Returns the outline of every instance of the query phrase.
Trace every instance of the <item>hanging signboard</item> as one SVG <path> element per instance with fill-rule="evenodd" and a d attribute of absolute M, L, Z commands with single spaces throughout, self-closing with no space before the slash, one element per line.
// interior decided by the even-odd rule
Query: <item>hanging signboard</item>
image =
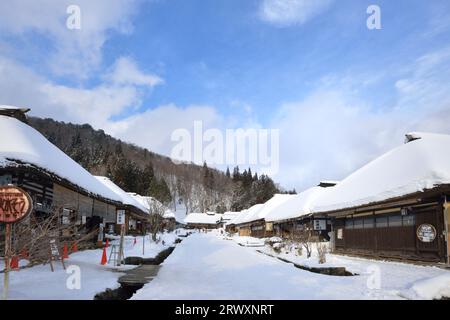
<path fill-rule="evenodd" d="M 435 240 L 437 233 L 436 229 L 433 225 L 429 224 L 423 224 L 418 227 L 417 232 L 417 236 L 420 241 L 427 243 L 433 242 Z"/>
<path fill-rule="evenodd" d="M 117 210 L 117 222 L 115 222 L 119 225 L 124 225 L 125 223 L 125 210 Z"/>
<path fill-rule="evenodd" d="M 4 187 L 0 187 L 0 223 L 13 223 L 17 222 L 21 220 L 30 214 L 33 208 L 32 203 L 31 197 L 25 191 L 20 188 L 13 186 L 6 186 Z"/>
<path fill-rule="evenodd" d="M 326 230 L 326 220 L 314 220 L 314 229 L 315 231 L 319 231 Z"/>

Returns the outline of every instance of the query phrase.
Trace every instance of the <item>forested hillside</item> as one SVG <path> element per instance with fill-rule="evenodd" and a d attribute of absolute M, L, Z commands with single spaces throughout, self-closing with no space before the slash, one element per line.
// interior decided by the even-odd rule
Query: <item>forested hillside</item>
<path fill-rule="evenodd" d="M 236 166 L 231 174 L 228 169 L 226 173 L 208 167 L 206 163 L 202 166 L 191 164 L 176 164 L 169 158 L 152 152 L 148 150 L 112 137 L 108 135 L 102 130 L 95 130 L 88 124 L 78 125 L 56 121 L 52 119 L 43 119 L 31 117 L 28 123 L 42 133 L 50 141 L 92 173 L 96 175 L 104 175 L 109 177 L 124 190 L 154 197 L 174 208 L 182 206 L 189 212 L 240 210 L 247 208 L 255 204 L 265 202 L 280 190 L 269 176 L 253 174 L 250 169 L 241 172 Z"/>

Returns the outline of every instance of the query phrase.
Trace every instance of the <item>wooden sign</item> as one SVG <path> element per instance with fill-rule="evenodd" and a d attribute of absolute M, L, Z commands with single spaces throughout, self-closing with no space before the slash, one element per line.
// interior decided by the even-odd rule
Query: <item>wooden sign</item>
<path fill-rule="evenodd" d="M 117 222 L 116 220 L 117 225 L 124 225 L 125 223 L 125 210 L 117 210 Z"/>
<path fill-rule="evenodd" d="M 13 186 L 7 186 L 3 187 L 0 187 L 0 223 L 13 223 L 17 222 L 21 220 L 30 214 L 33 208 L 31 197 L 25 191 L 20 188 Z"/>
<path fill-rule="evenodd" d="M 436 229 L 433 225 L 429 224 L 423 224 L 418 227 L 417 232 L 417 236 L 420 241 L 427 243 L 433 242 L 435 239 L 437 235 L 437 233 Z"/>

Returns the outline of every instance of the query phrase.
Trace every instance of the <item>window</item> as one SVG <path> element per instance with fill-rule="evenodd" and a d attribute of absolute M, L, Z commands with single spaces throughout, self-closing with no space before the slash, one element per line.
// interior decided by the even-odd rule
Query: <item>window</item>
<path fill-rule="evenodd" d="M 377 217 L 376 220 L 376 226 L 377 228 L 381 228 L 388 227 L 388 218 L 386 217 Z"/>
<path fill-rule="evenodd" d="M 407 216 L 403 216 L 403 226 L 414 226 L 415 222 L 415 216 L 413 215 L 405 215 Z"/>
<path fill-rule="evenodd" d="M 349 219 L 348 218 L 345 222 L 345 229 L 353 229 L 353 220 Z"/>
<path fill-rule="evenodd" d="M 362 219 L 355 219 L 354 222 L 354 229 L 363 229 L 364 225 L 364 220 Z"/>
<path fill-rule="evenodd" d="M 389 227 L 401 227 L 402 225 L 402 216 L 400 215 L 395 215 L 393 216 L 389 216 Z"/>
<path fill-rule="evenodd" d="M 374 218 L 372 217 L 367 217 L 369 218 L 364 218 L 364 228 L 367 229 L 374 228 Z"/>

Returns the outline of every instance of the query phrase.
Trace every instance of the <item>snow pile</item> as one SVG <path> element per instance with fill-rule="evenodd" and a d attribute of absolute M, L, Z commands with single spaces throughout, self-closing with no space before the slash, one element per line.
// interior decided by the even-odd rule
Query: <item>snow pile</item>
<path fill-rule="evenodd" d="M 132 206 L 146 213 L 148 212 L 147 208 L 144 206 L 138 201 L 128 193 L 126 192 L 118 186 L 112 181 L 108 178 L 103 176 L 95 176 L 96 179 L 106 187 L 116 194 L 121 200 L 123 204 Z"/>
<path fill-rule="evenodd" d="M 326 188 L 318 187 L 313 187 L 301 193 L 296 195 L 292 195 L 285 201 L 276 206 L 270 210 L 269 214 L 266 215 L 265 220 L 269 222 L 281 221 L 296 218 L 310 214 L 313 203 Z"/>
<path fill-rule="evenodd" d="M 0 116 L 0 148 L 0 167 L 12 167 L 25 165 L 34 166 L 60 178 L 65 179 L 89 193 L 100 196 L 104 198 L 120 202 L 122 198 L 107 188 L 97 180 L 86 170 L 50 142 L 36 130 L 17 119 L 5 116 Z"/>
<path fill-rule="evenodd" d="M 450 140 L 450 135 L 425 133 L 411 133 L 407 143 L 390 151 L 361 168 L 346 178 L 334 187 L 325 189 L 313 205 L 313 212 L 321 212 L 335 210 L 364 205 L 422 191 L 443 184 L 450 184 Z"/>
<path fill-rule="evenodd" d="M 204 224 L 215 225 L 221 222 L 222 215 L 218 214 L 204 213 L 191 213 L 184 218 L 184 223 L 187 224 Z"/>
<path fill-rule="evenodd" d="M 417 296 L 421 299 L 425 299 L 430 300 L 435 299 L 450 298 L 450 273 L 446 274 L 416 282 L 412 287 L 412 289 Z"/>

